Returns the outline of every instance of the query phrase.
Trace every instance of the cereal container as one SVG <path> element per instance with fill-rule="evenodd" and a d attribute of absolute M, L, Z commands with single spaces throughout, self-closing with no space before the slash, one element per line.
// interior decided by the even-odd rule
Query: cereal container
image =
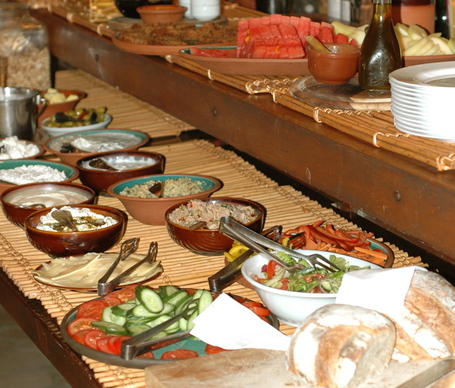
<path fill-rule="evenodd" d="M 0 60 L 2 72 L 3 85 L 0 86 L 17 87 L 23 87 L 40 90 L 47 90 L 51 85 L 50 54 L 48 46 L 48 35 L 46 27 L 30 15 L 28 4 L 16 2 L 0 2 Z"/>

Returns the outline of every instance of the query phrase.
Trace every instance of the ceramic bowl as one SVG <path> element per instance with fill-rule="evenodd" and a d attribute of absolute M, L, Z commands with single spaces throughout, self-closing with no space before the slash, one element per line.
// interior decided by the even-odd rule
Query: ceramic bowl
<path fill-rule="evenodd" d="M 77 255 L 83 255 L 89 252 L 103 252 L 115 246 L 123 238 L 127 225 L 128 218 L 125 212 L 117 209 L 106 206 L 87 204 L 82 205 L 69 205 L 70 207 L 79 209 L 86 208 L 105 217 L 112 217 L 118 221 L 116 224 L 103 228 L 88 231 L 70 232 L 60 232 L 48 231 L 37 229 L 41 217 L 49 213 L 51 209 L 48 208 L 36 211 L 27 217 L 25 221 L 25 230 L 27 238 L 34 247 L 52 257 L 65 257 Z"/>
<path fill-rule="evenodd" d="M 186 11 L 187 11 L 187 7 L 177 5 L 169 4 L 164 4 L 162 5 L 149 5 L 138 7 L 137 10 L 143 22 L 149 24 L 166 24 L 170 23 L 174 24 L 182 20 Z"/>
<path fill-rule="evenodd" d="M 170 214 L 180 207 L 186 207 L 190 201 L 186 201 L 172 206 L 165 212 L 166 227 L 171 238 L 179 245 L 195 253 L 210 255 L 222 254 L 227 251 L 232 247 L 233 241 L 231 238 L 219 232 L 218 229 L 212 230 L 201 228 L 194 230 L 171 221 Z M 221 197 L 219 198 L 203 198 L 201 201 L 212 204 L 231 204 L 251 207 L 257 216 L 254 220 L 245 225 L 257 232 L 261 232 L 265 222 L 266 216 L 266 210 L 264 206 L 257 202 L 241 198 Z"/>
<path fill-rule="evenodd" d="M 164 170 L 165 161 L 165 157 L 158 153 L 142 151 L 122 151 L 120 152 L 114 152 L 104 153 L 79 159 L 76 164 L 80 174 L 79 177 L 82 183 L 92 188 L 98 193 L 106 193 L 108 187 L 115 183 L 123 180 L 145 175 L 162 174 Z M 117 170 L 108 170 L 91 166 L 96 164 L 96 160 L 101 160 L 109 166 Z"/>
<path fill-rule="evenodd" d="M 201 5 L 192 5 L 191 9 L 191 13 L 194 18 L 200 21 L 201 21 L 205 22 L 214 20 L 220 16 L 220 12 L 221 12 L 219 3 L 212 5 L 207 4 Z"/>
<path fill-rule="evenodd" d="M 309 45 L 307 47 L 308 67 L 311 74 L 318 82 L 330 84 L 340 84 L 347 83 L 350 79 L 354 77 L 357 72 L 359 59 L 360 49 L 355 46 L 347 44 L 325 44 L 327 48 L 333 52 L 327 53 L 316 51 Z"/>
<path fill-rule="evenodd" d="M 78 160 L 84 157 L 94 156 L 100 153 L 109 152 L 128 151 L 137 149 L 147 144 L 150 138 L 148 134 L 138 131 L 123 129 L 103 129 L 99 130 L 80 131 L 59 136 L 49 139 L 44 145 L 47 151 L 58 156 L 62 162 L 75 166 Z M 70 152 L 63 145 L 73 142 L 77 142 L 83 140 L 94 144 L 89 150 L 82 150 L 75 149 Z M 119 141 L 124 141 L 125 138 L 128 142 L 121 148 Z"/>
<path fill-rule="evenodd" d="M 0 139 L 0 160 L 15 160 L 30 159 L 34 159 L 38 158 L 44 154 L 46 150 L 41 144 L 28 140 L 22 140 L 12 137 L 9 137 Z"/>
<path fill-rule="evenodd" d="M 165 213 L 168 208 L 178 203 L 191 199 L 208 197 L 218 190 L 222 187 L 221 181 L 213 177 L 201 175 L 175 174 L 163 174 L 161 175 L 151 175 L 134 178 L 121 181 L 110 186 L 107 190 L 108 194 L 119 199 L 123 204 L 130 215 L 137 220 L 145 224 L 154 225 L 165 225 Z M 183 178 L 188 176 L 191 180 L 202 182 L 203 191 L 197 194 L 185 195 L 177 197 L 161 198 L 142 198 L 126 196 L 119 194 L 124 190 L 145 183 L 151 180 L 165 182 L 171 179 Z"/>
<path fill-rule="evenodd" d="M 86 130 L 95 130 L 99 129 L 106 128 L 112 120 L 112 116 L 108 114 L 105 114 L 105 119 L 101 122 L 89 125 L 69 127 L 50 127 L 45 124 L 51 119 L 48 118 L 42 121 L 41 126 L 44 130 L 49 136 L 54 137 L 67 134 L 69 133 L 78 132 Z"/>
<path fill-rule="evenodd" d="M 282 290 L 264 285 L 254 280 L 255 275 L 263 279 L 262 269 L 270 261 L 262 254 L 258 254 L 247 259 L 242 266 L 241 272 L 246 281 L 250 283 L 258 294 L 263 302 L 269 309 L 282 322 L 294 326 L 299 326 L 308 315 L 319 308 L 325 305 L 335 303 L 337 293 L 311 293 Z M 342 257 L 352 265 L 374 269 L 381 268 L 375 264 L 349 256 L 340 254 L 336 254 L 337 257 Z M 307 250 L 296 250 L 304 254 L 318 253 L 327 258 L 334 254 L 331 252 Z"/>
<path fill-rule="evenodd" d="M 9 221 L 15 225 L 20 227 L 24 227 L 25 219 L 31 214 L 42 207 L 37 204 L 47 207 L 75 204 L 93 204 L 96 198 L 96 194 L 94 190 L 86 186 L 74 183 L 56 183 L 49 182 L 47 183 L 35 183 L 15 186 L 5 190 L 0 196 L 4 214 Z"/>
<path fill-rule="evenodd" d="M 0 161 L 0 174 L 4 177 L 3 181 L 8 181 L 8 175 L 5 170 L 12 170 L 17 168 L 26 171 L 32 168 L 28 166 L 46 166 L 64 173 L 66 178 L 60 182 L 71 182 L 78 178 L 80 172 L 74 167 L 66 164 L 37 159 L 25 159 L 23 160 L 10 160 Z M 26 180 L 20 181 L 19 185 L 40 182 L 53 182 L 51 178 L 46 179 L 46 177 L 37 177 L 31 176 Z M 0 183 L 0 193 L 9 188 L 16 186 L 16 183 L 7 184 L 9 183 Z"/>
<path fill-rule="evenodd" d="M 69 110 L 73 110 L 79 102 L 87 96 L 86 92 L 75 90 L 60 90 L 59 88 L 58 92 L 64 94 L 67 99 L 69 96 L 73 95 L 77 96 L 77 98 L 57 103 L 47 103 L 43 111 L 38 118 L 38 126 L 46 119 L 58 112 L 64 112 Z M 47 91 L 42 91 L 39 95 L 43 98 Z M 41 109 L 43 105 L 39 105 L 38 109 Z"/>

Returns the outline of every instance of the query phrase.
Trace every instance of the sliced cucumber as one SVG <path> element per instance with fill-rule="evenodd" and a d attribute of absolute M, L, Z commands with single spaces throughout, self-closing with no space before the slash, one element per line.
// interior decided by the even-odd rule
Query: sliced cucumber
<path fill-rule="evenodd" d="M 180 289 L 174 286 L 170 285 L 166 286 L 164 286 L 163 289 L 164 293 L 166 296 L 170 296 L 176 293 L 181 291 Z"/>
<path fill-rule="evenodd" d="M 128 333 L 132 336 L 139 334 L 145 331 L 150 329 L 150 327 L 149 326 L 145 324 L 140 324 L 142 325 L 135 325 L 128 328 Z"/>
<path fill-rule="evenodd" d="M 171 334 L 172 334 L 178 331 L 179 329 L 179 321 L 176 321 L 165 329 L 164 330 L 166 333 Z"/>
<path fill-rule="evenodd" d="M 105 307 L 102 314 L 101 321 L 106 322 L 117 324 L 117 325 L 122 326 L 125 324 L 126 320 L 126 316 L 120 316 L 113 313 L 113 307 L 115 306 L 107 306 L 109 307 Z"/>
<path fill-rule="evenodd" d="M 186 331 L 188 326 L 188 320 L 184 318 L 180 318 L 179 323 L 179 329 L 182 331 Z"/>
<path fill-rule="evenodd" d="M 141 325 L 147 325 L 148 323 L 149 322 L 153 320 L 155 318 L 145 317 L 141 317 L 143 318 L 136 317 L 138 318 L 134 319 L 127 320 L 125 324 L 124 325 L 125 328 L 129 330 L 131 327 Z"/>
<path fill-rule="evenodd" d="M 191 330 L 195 327 L 194 320 L 199 314 L 197 308 L 191 315 L 189 319 L 188 320 L 187 326 L 187 330 Z"/>
<path fill-rule="evenodd" d="M 183 291 L 179 291 L 164 299 L 164 302 L 167 303 L 171 304 L 174 306 L 176 306 L 180 302 L 188 297 L 188 293 L 187 292 L 182 290 Z"/>
<path fill-rule="evenodd" d="M 117 335 L 127 335 L 128 331 L 122 326 L 114 323 L 109 322 L 97 321 L 93 321 L 91 325 L 99 329 L 108 334 Z"/>
<path fill-rule="evenodd" d="M 186 298 L 181 300 L 175 307 L 175 315 L 180 314 L 188 305 L 193 299 L 191 295 L 187 295 L 187 297 Z"/>
<path fill-rule="evenodd" d="M 127 317 L 126 316 L 129 310 L 133 309 L 136 305 L 136 303 L 134 302 L 126 302 L 128 303 L 119 304 L 121 305 L 112 306 L 112 313 L 115 315 L 123 317 Z"/>
<path fill-rule="evenodd" d="M 154 327 L 166 321 L 167 321 L 172 318 L 170 315 L 161 315 L 147 323 L 148 326 L 150 327 Z"/>
<path fill-rule="evenodd" d="M 199 298 L 198 305 L 198 313 L 201 314 L 213 301 L 213 297 L 210 291 L 204 289 Z"/>
<path fill-rule="evenodd" d="M 135 293 L 136 291 L 136 296 L 140 303 L 142 305 L 149 311 L 153 313 L 158 313 L 162 311 L 164 306 L 164 302 L 157 292 L 147 287 L 140 285 L 136 287 Z"/>

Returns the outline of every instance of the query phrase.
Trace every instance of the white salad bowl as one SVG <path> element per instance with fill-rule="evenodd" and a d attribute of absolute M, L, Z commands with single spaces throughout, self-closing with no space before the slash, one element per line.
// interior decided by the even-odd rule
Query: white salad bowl
<path fill-rule="evenodd" d="M 256 276 L 263 279 L 262 268 L 268 264 L 269 259 L 261 253 L 246 260 L 241 269 L 243 277 L 253 286 L 263 302 L 272 313 L 282 322 L 289 325 L 298 327 L 309 314 L 321 307 L 325 305 L 335 303 L 337 294 L 335 293 L 314 293 L 290 291 L 273 288 L 262 284 L 253 279 Z M 304 254 L 318 253 L 328 258 L 332 255 L 343 258 L 352 265 L 358 266 L 364 268 L 376 269 L 380 267 L 367 261 L 361 260 L 350 256 L 329 252 L 310 250 L 296 250 Z"/>

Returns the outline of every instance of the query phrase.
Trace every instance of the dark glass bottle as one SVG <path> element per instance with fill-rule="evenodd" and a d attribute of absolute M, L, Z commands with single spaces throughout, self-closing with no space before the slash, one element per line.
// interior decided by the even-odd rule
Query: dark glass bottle
<path fill-rule="evenodd" d="M 441 32 L 443 37 L 450 38 L 448 10 L 448 0 L 436 0 L 435 21 L 435 32 Z"/>
<path fill-rule="evenodd" d="M 402 67 L 401 50 L 395 32 L 392 19 L 392 5 L 391 0 L 373 0 L 373 16 L 361 48 L 359 63 L 359 83 L 362 89 L 370 91 L 390 90 L 389 73 L 397 69 Z"/>

